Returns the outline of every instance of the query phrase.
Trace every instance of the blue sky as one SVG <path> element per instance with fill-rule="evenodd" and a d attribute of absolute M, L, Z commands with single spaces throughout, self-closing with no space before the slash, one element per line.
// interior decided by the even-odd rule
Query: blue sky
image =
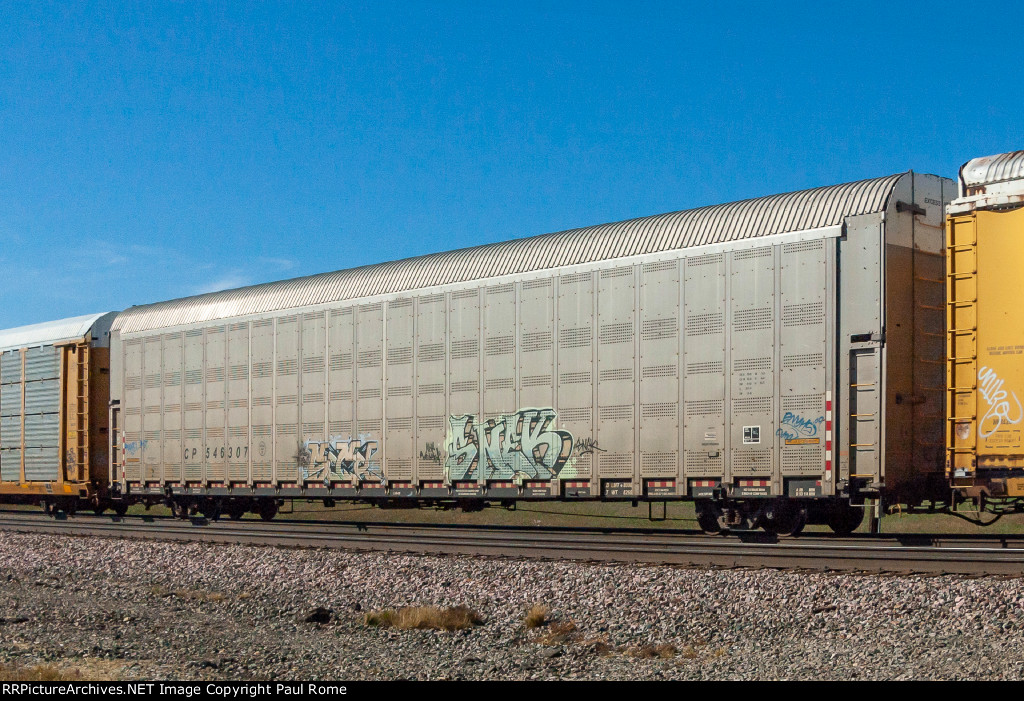
<path fill-rule="evenodd" d="M 565 2 L 361 3 L 0 4 L 0 328 L 484 243 L 914 169 L 954 177 L 960 164 L 971 157 L 1024 148 L 1024 95 L 1020 78 L 1019 5 L 970 9 L 964 3 L 755 3 Z"/>

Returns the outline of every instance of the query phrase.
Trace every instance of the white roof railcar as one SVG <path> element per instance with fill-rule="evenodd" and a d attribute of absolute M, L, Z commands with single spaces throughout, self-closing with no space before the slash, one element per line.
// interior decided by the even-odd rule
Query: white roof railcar
<path fill-rule="evenodd" d="M 942 385 L 942 208 L 953 194 L 953 183 L 935 176 L 904 174 L 601 225 L 129 308 L 114 320 L 112 396 L 124 414 L 124 442 L 138 449 L 124 456 L 122 486 L 142 491 L 189 485 L 231 490 L 238 483 L 283 495 L 700 496 L 720 488 L 740 496 L 826 496 L 850 487 L 879 490 L 896 472 L 941 471 Z M 838 378 L 861 377 L 853 390 Z"/>

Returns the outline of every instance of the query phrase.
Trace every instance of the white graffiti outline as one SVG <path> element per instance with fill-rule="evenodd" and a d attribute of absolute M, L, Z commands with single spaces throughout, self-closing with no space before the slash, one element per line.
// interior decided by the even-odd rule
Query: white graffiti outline
<path fill-rule="evenodd" d="M 978 424 L 979 437 L 988 438 L 1001 428 L 1004 422 L 1010 425 L 1019 424 L 1024 417 L 1024 408 L 1014 392 L 1003 389 L 1004 380 L 1000 378 L 994 369 L 984 366 L 978 372 L 978 386 L 979 392 L 989 405 L 989 410 Z M 1009 395 L 1017 405 L 1017 419 L 1010 419 L 1011 404 L 1008 400 Z M 984 432 L 983 427 L 990 418 L 995 420 L 991 431 Z"/>

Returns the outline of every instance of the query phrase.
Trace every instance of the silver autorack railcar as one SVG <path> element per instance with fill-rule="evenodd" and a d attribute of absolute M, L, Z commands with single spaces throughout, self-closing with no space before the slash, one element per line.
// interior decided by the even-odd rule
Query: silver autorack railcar
<path fill-rule="evenodd" d="M 943 490 L 944 296 L 943 211 L 955 188 L 949 179 L 910 173 L 625 221 L 130 308 L 117 316 L 112 329 L 112 480 L 125 499 L 166 500 L 183 514 L 195 509 L 273 516 L 282 498 L 355 499 L 476 505 L 525 499 L 695 500 L 704 529 L 761 527 L 791 533 L 810 519 L 846 532 L 860 521 L 862 500 L 884 494 L 912 504 Z"/>

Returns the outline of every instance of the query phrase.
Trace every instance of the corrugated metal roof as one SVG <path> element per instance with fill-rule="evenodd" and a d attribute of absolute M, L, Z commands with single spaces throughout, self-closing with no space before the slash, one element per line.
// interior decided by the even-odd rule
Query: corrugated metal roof
<path fill-rule="evenodd" d="M 901 173 L 892 176 L 635 219 L 429 255 L 129 308 L 117 316 L 113 328 L 129 333 L 377 295 L 637 255 L 837 225 L 847 216 L 882 211 Z"/>
<path fill-rule="evenodd" d="M 109 312 L 105 312 L 24 326 L 4 330 L 0 330 L 0 352 L 12 349 L 31 347 L 57 343 L 84 337 L 90 330 L 94 324 Z"/>
<path fill-rule="evenodd" d="M 967 188 L 1024 178 L 1024 150 L 1007 153 L 976 158 L 969 161 L 961 168 L 961 182 Z"/>

